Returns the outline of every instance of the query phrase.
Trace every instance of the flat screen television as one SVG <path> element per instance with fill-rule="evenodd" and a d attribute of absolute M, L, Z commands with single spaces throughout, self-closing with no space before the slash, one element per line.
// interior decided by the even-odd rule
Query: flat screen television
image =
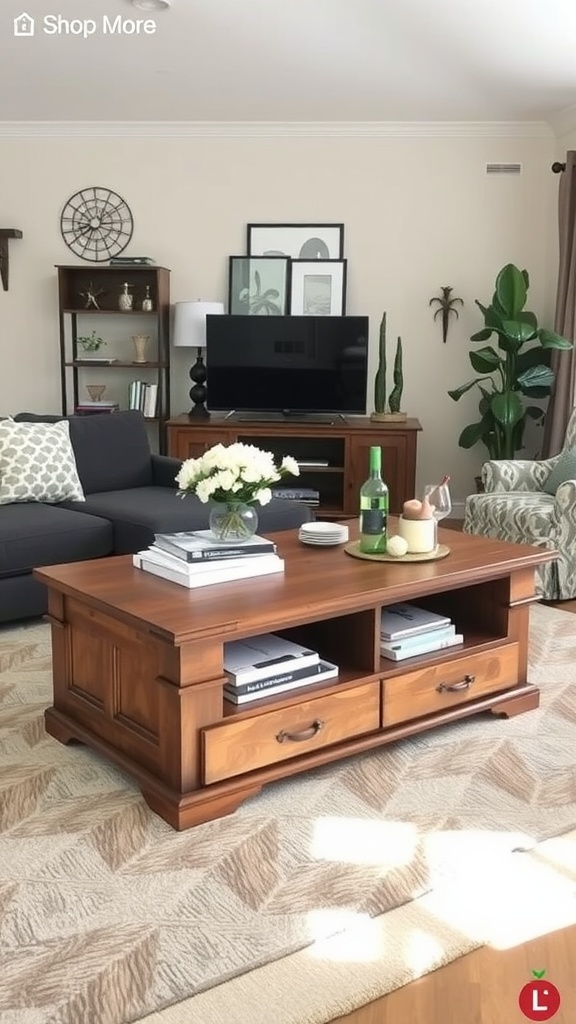
<path fill-rule="evenodd" d="M 206 320 L 207 403 L 210 410 L 292 415 L 316 413 L 341 414 L 366 414 L 366 403 L 369 320 L 367 316 L 309 316 L 207 315 Z"/>

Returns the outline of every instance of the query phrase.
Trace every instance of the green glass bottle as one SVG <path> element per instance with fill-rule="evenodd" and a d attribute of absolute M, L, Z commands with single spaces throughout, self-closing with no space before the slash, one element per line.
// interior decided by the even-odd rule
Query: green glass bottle
<path fill-rule="evenodd" d="M 360 490 L 360 551 L 366 553 L 385 553 L 387 537 L 388 495 L 388 488 L 381 477 L 381 447 L 374 446 L 370 448 L 370 476 L 362 486 Z"/>

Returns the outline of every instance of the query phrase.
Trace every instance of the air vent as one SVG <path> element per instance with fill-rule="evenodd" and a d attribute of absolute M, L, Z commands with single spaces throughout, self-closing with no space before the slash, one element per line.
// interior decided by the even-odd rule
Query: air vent
<path fill-rule="evenodd" d="M 521 164 L 511 163 L 490 163 L 486 165 L 486 173 L 490 175 L 499 174 L 521 174 Z"/>

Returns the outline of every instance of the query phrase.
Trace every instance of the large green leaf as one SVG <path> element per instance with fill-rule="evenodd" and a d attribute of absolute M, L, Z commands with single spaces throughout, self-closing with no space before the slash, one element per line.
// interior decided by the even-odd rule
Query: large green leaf
<path fill-rule="evenodd" d="M 549 366 L 552 353 L 552 349 L 544 349 L 538 344 L 519 353 L 516 358 L 516 376 L 518 376 L 530 367 L 542 365 Z"/>
<path fill-rule="evenodd" d="M 541 344 L 543 348 L 564 349 L 564 350 L 573 348 L 573 343 L 554 332 L 544 329 L 540 329 L 538 335 Z"/>
<path fill-rule="evenodd" d="M 539 365 L 528 368 L 516 377 L 516 382 L 522 391 L 527 388 L 542 387 L 550 387 L 554 381 L 554 373 L 549 366 Z"/>
<path fill-rule="evenodd" d="M 522 310 L 526 302 L 527 294 L 527 285 L 525 275 L 513 264 L 507 264 L 499 273 L 496 280 L 496 292 L 500 304 L 506 311 L 510 319 L 514 319 Z"/>
<path fill-rule="evenodd" d="M 512 426 L 518 422 L 523 418 L 524 408 L 522 401 L 516 392 L 512 391 L 506 391 L 492 396 L 491 405 L 491 409 L 496 420 L 504 426 Z"/>
<path fill-rule="evenodd" d="M 475 385 L 479 383 L 478 377 L 473 380 L 456 389 L 450 390 L 449 389 L 448 394 L 454 401 L 458 401 L 462 395 L 468 391 Z"/>
<path fill-rule="evenodd" d="M 490 429 L 484 418 L 480 421 L 469 425 L 462 430 L 459 439 L 459 446 L 466 449 L 470 448 L 479 441 L 483 439 L 489 429 Z"/>
<path fill-rule="evenodd" d="M 504 330 L 507 336 L 515 341 L 518 347 L 531 340 L 537 335 L 532 324 L 524 322 L 518 319 L 513 320 L 504 320 L 502 324 Z"/>
<path fill-rule="evenodd" d="M 492 336 L 493 332 L 492 328 L 485 328 L 471 336 L 470 340 L 475 342 L 478 341 L 483 341 L 487 340 Z"/>
<path fill-rule="evenodd" d="M 492 346 L 488 346 L 476 351 L 469 352 L 469 358 L 473 368 L 477 372 L 482 374 L 491 373 L 501 365 L 502 360 L 496 351 Z"/>

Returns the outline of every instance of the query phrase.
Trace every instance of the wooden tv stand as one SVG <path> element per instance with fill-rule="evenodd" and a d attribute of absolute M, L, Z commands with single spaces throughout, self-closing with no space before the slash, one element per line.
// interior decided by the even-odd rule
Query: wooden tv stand
<path fill-rule="evenodd" d="M 390 512 L 399 514 L 405 501 L 414 498 L 418 433 L 422 427 L 417 419 L 409 418 L 404 421 L 373 422 L 367 417 L 350 417 L 326 416 L 304 420 L 249 419 L 236 415 L 231 418 L 213 415 L 209 420 L 195 421 L 182 414 L 167 422 L 169 454 L 182 460 L 199 457 L 208 449 L 219 442 L 225 445 L 240 441 L 271 450 L 278 458 L 289 454 L 301 462 L 301 476 L 291 481 L 292 485 L 313 488 L 319 491 L 320 503 L 316 517 L 327 519 L 348 518 L 357 515 L 359 490 L 369 473 L 369 446 L 381 446 L 383 476 L 389 488 Z M 307 460 L 325 463 L 315 467 L 303 465 Z"/>
<path fill-rule="evenodd" d="M 190 591 L 133 567 L 131 555 L 37 569 L 34 576 L 49 588 L 49 620 L 52 625 L 54 702 L 45 715 L 47 731 L 61 741 L 82 740 L 116 763 L 137 781 L 149 806 L 179 830 L 229 813 L 268 782 L 364 751 L 484 710 L 511 715 L 537 707 L 540 693 L 527 679 L 529 605 L 535 600 L 534 569 L 556 555 L 542 548 L 508 544 L 449 531 L 439 531 L 452 553 L 437 562 L 396 564 L 357 560 L 338 548 L 304 547 L 292 531 L 274 535 L 286 563 L 286 573 Z M 236 708 L 223 700 L 223 642 L 275 630 L 317 649 L 322 657 L 340 665 L 339 680 L 296 690 Z M 462 646 L 396 663 L 379 657 L 379 626 L 381 607 L 403 599 L 450 615 L 465 639 Z"/>

